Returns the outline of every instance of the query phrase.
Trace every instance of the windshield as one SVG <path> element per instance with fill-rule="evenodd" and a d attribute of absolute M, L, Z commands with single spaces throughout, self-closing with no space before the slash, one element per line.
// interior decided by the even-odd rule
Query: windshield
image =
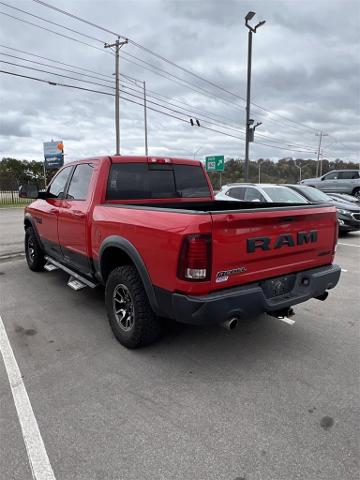
<path fill-rule="evenodd" d="M 299 194 L 286 187 L 262 187 L 263 191 L 270 197 L 272 202 L 287 203 L 307 203 L 306 199 Z"/>
<path fill-rule="evenodd" d="M 324 202 L 333 202 L 332 198 L 327 195 L 321 191 L 315 188 L 311 187 L 306 187 L 302 189 L 300 188 L 298 190 L 303 191 L 306 196 L 310 201 L 319 202 L 319 201 Z"/>

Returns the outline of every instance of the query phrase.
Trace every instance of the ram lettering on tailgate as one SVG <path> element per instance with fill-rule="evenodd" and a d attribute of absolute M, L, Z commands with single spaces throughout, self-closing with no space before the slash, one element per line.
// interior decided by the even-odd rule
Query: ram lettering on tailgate
<path fill-rule="evenodd" d="M 305 244 L 317 242 L 318 236 L 318 232 L 315 230 L 307 232 L 298 232 L 296 236 L 290 233 L 285 234 L 281 234 L 272 241 L 271 237 L 256 237 L 247 239 L 247 253 L 254 253 L 257 249 L 266 251 L 268 250 L 281 248 L 285 246 L 291 247 L 300 246 Z"/>

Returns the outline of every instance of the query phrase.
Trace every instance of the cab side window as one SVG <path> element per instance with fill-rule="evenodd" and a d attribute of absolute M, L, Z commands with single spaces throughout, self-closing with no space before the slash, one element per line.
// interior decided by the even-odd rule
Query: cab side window
<path fill-rule="evenodd" d="M 323 177 L 323 180 L 331 180 L 338 179 L 339 177 L 339 173 L 337 172 L 333 172 L 328 174 Z"/>
<path fill-rule="evenodd" d="M 244 196 L 245 201 L 253 201 L 257 200 L 263 202 L 265 202 L 266 201 L 262 194 L 256 189 L 254 188 L 247 188 L 245 194 L 245 198 Z"/>
<path fill-rule="evenodd" d="M 351 170 L 348 171 L 340 172 L 339 178 L 342 179 L 355 179 L 359 178 L 359 173 L 355 171 Z"/>
<path fill-rule="evenodd" d="M 66 167 L 57 174 L 52 181 L 48 190 L 48 197 L 51 198 L 57 198 L 59 199 L 64 198 L 64 194 L 69 175 L 72 169 L 71 167 Z"/>
<path fill-rule="evenodd" d="M 93 170 L 93 165 L 89 164 L 80 164 L 76 166 L 76 167 L 72 176 L 66 198 L 70 200 L 86 200 L 91 179 Z"/>
<path fill-rule="evenodd" d="M 228 196 L 235 198 L 239 200 L 244 200 L 244 197 L 245 189 L 241 187 L 237 188 L 231 188 L 227 193 Z"/>

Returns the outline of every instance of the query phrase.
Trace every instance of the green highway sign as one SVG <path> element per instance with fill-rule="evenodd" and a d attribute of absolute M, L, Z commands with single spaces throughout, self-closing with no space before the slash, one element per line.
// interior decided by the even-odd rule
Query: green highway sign
<path fill-rule="evenodd" d="M 224 155 L 219 155 L 217 156 L 209 156 L 205 157 L 206 161 L 206 171 L 209 172 L 220 172 L 224 171 Z"/>

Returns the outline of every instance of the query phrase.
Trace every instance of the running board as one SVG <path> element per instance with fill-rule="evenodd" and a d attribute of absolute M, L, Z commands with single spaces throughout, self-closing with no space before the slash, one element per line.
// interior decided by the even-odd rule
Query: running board
<path fill-rule="evenodd" d="M 59 262 L 48 256 L 45 256 L 45 258 L 49 264 L 53 265 L 56 268 L 60 269 L 69 274 L 70 276 L 69 280 L 67 284 L 75 290 L 79 290 L 86 287 L 94 288 L 98 286 L 98 284 L 91 281 L 79 274 L 70 269 Z M 76 281 L 77 288 L 74 288 L 74 281 Z"/>
<path fill-rule="evenodd" d="M 83 289 L 87 287 L 87 285 L 86 285 L 77 279 L 72 276 L 70 276 L 68 281 L 67 284 L 69 287 L 76 291 Z"/>
<path fill-rule="evenodd" d="M 51 263 L 47 262 L 44 267 L 45 270 L 50 272 L 53 271 L 58 270 L 58 267 Z"/>

